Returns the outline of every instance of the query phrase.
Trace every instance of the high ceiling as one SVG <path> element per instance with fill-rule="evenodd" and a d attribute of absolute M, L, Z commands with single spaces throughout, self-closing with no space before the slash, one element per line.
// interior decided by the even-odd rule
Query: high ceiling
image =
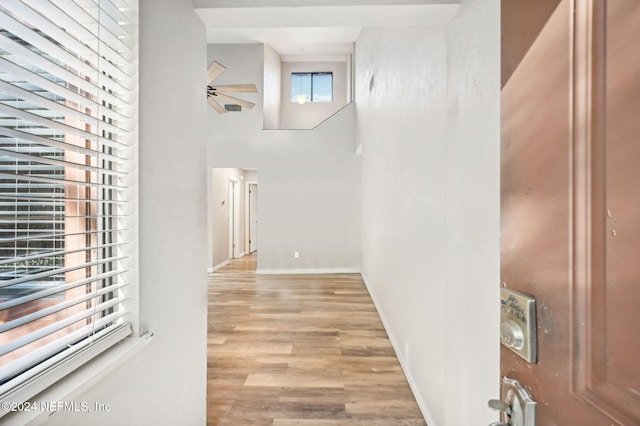
<path fill-rule="evenodd" d="M 194 0 L 195 10 L 206 26 L 208 43 L 263 43 L 271 45 L 285 60 L 289 57 L 299 58 L 303 56 L 313 57 L 322 56 L 344 56 L 351 51 L 353 44 L 364 27 L 420 26 L 446 22 L 457 10 L 459 2 L 454 0 L 275 0 L 268 1 L 250 0 Z"/>

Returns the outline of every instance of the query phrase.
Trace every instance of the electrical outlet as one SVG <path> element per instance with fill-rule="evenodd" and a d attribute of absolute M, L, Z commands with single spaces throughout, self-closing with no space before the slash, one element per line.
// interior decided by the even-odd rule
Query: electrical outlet
<path fill-rule="evenodd" d="M 294 258 L 299 258 L 299 253 L 300 252 L 296 251 L 294 253 Z"/>

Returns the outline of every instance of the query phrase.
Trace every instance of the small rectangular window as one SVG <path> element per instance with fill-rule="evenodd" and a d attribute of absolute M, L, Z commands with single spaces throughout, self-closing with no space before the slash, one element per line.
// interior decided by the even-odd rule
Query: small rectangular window
<path fill-rule="evenodd" d="M 290 101 L 302 104 L 306 102 L 333 102 L 333 72 L 313 72 L 311 73 L 292 73 L 291 78 L 291 96 Z"/>

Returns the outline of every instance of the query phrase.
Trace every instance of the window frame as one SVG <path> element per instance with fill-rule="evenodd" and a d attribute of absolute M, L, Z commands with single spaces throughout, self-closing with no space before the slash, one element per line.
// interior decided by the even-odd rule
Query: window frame
<path fill-rule="evenodd" d="M 11 31 L 6 32 L 30 47 L 32 63 L 48 67 L 59 66 L 58 72 L 68 77 L 65 88 L 76 87 L 77 97 L 95 105 L 92 113 L 85 113 L 94 125 L 84 124 L 92 129 L 60 130 L 60 136 L 52 136 L 51 145 L 66 143 L 66 133 L 92 134 L 100 151 L 94 164 L 84 165 L 78 161 L 75 170 L 83 170 L 85 175 L 95 172 L 95 176 L 84 182 L 81 177 L 79 186 L 95 188 L 91 193 L 95 196 L 95 215 L 77 216 L 85 221 L 95 221 L 96 228 L 84 228 L 84 234 L 94 232 L 100 235 L 99 244 L 76 249 L 63 247 L 60 252 L 96 251 L 97 264 L 112 263 L 108 270 L 96 267 L 100 277 L 91 274 L 87 280 L 96 283 L 94 293 L 87 293 L 96 305 L 110 300 L 105 294 L 116 291 L 124 296 L 116 300 L 118 316 L 106 328 L 96 330 L 43 359 L 29 364 L 30 351 L 24 356 L 26 369 L 2 378 L 0 385 L 0 402 L 21 403 L 41 393 L 63 395 L 52 386 L 64 378 L 69 378 L 61 388 L 68 388 L 72 375 L 85 364 L 121 342 L 120 349 L 109 352 L 112 363 L 149 338 L 139 339 L 138 324 L 137 228 L 138 174 L 134 160 L 137 156 L 138 50 L 138 0 L 94 0 L 85 7 L 76 3 L 69 9 L 62 9 L 50 2 L 25 1 L 2 5 L 0 11 Z M 39 92 L 22 89 L 27 98 L 18 96 L 20 89 L 14 81 L 0 81 L 4 88 L 15 91 L 16 103 L 34 101 L 49 105 L 50 111 L 69 110 L 69 101 L 55 96 L 49 97 L 51 85 L 60 83 L 52 79 L 48 83 L 36 72 L 33 80 L 28 79 L 29 72 L 22 72 L 24 87 L 38 86 Z M 79 61 L 96 65 L 93 83 L 83 79 L 81 71 L 69 65 Z M 69 125 L 63 113 L 61 119 L 47 121 L 34 116 L 37 125 L 58 129 Z M 45 291 L 47 286 L 32 279 L 5 288 L 20 291 L 19 286 Z M 113 170 L 113 154 L 108 146 L 115 146 L 116 138 L 122 160 Z M 66 156 L 62 160 L 42 158 L 65 169 L 69 167 Z M 79 33 L 96 35 L 89 40 L 72 38 Z M 88 17 L 93 19 L 99 29 L 84 27 Z M 104 308 L 95 319 L 106 318 L 112 308 Z M 14 155 L 16 164 L 28 157 L 16 151 Z M 1 59 L 16 70 L 23 65 Z M 0 409 L 0 419 L 7 414 L 18 414 Z M 49 293 L 42 298 L 57 298 L 57 293 Z M 122 64 L 114 61 L 119 55 L 124 59 Z M 83 24 L 75 20 L 78 15 L 84 18 Z M 30 180 L 36 182 L 45 180 L 36 176 Z M 79 198 L 78 203 L 89 203 L 88 199 Z M 114 45 L 127 48 L 115 52 Z M 21 266 L 32 267 L 29 263 L 16 262 Z M 5 44 L 12 41 L 2 33 Z M 16 107 L 15 114 L 27 114 Z M 112 119 L 116 115 L 124 118 L 119 121 Z M 64 278 L 64 286 L 73 284 Z M 75 376 L 79 386 L 78 378 L 87 372 Z M 118 70 L 122 71 L 118 77 L 114 76 Z M 3 137 L 7 137 L 9 130 L 5 130 Z M 83 54 L 92 54 L 90 60 Z M 119 277 L 115 285 L 113 276 Z M 37 253 L 36 258 L 46 259 Z M 69 148 L 60 148 L 66 153 Z M 39 161 L 31 159 L 29 164 Z"/>
<path fill-rule="evenodd" d="M 295 103 L 302 104 L 306 103 L 321 104 L 329 104 L 334 102 L 334 75 L 333 71 L 292 71 L 290 75 L 290 95 L 289 97 L 290 103 Z M 330 100 L 314 100 L 314 76 L 324 76 L 328 74 L 331 78 Z M 294 83 L 294 76 L 298 75 L 309 75 L 309 100 L 305 97 L 304 102 L 296 98 L 301 94 L 297 94 L 294 98 L 294 91 L 293 87 Z"/>

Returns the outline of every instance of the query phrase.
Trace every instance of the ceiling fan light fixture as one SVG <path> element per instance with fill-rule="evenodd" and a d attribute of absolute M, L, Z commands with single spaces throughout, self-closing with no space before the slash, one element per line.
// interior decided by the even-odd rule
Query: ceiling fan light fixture
<path fill-rule="evenodd" d="M 209 66 L 207 70 L 207 84 L 206 88 L 208 104 L 220 114 L 224 114 L 228 111 L 241 111 L 243 107 L 247 109 L 252 109 L 255 105 L 254 103 L 228 95 L 222 92 L 231 92 L 235 94 L 236 92 L 255 93 L 259 92 L 255 84 L 212 85 L 213 80 L 220 76 L 227 68 L 215 61 L 213 61 Z M 224 103 L 224 107 L 218 103 L 219 102 Z"/>

